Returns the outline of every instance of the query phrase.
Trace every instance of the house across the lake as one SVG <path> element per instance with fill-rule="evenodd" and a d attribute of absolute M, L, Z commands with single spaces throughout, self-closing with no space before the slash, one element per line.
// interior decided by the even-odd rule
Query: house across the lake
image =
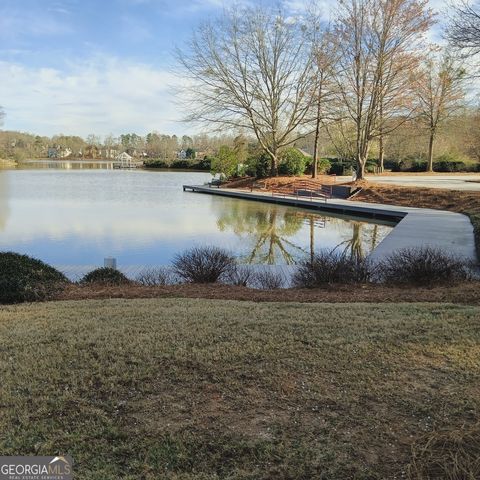
<path fill-rule="evenodd" d="M 116 157 L 114 162 L 113 163 L 113 167 L 116 168 L 137 168 L 143 166 L 143 161 L 140 161 L 135 159 L 130 155 L 126 152 L 124 151 Z"/>

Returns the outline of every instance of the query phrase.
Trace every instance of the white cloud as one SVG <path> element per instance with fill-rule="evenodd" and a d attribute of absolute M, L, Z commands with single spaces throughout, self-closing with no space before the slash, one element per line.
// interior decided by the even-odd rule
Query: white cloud
<path fill-rule="evenodd" d="M 172 73 L 142 63 L 133 63 L 115 58 L 96 57 L 87 61 L 69 64 L 66 69 L 44 68 L 35 68 L 9 62 L 0 62 L 0 83 L 2 87 L 2 103 L 7 115 L 4 128 L 14 130 L 24 130 L 46 135 L 57 133 L 87 135 L 93 132 L 102 135 L 112 132 L 117 134 L 128 131 L 135 131 L 141 134 L 153 130 L 175 133 L 185 130 L 185 126 L 177 122 L 182 115 L 174 104 L 170 87 L 179 81 Z"/>

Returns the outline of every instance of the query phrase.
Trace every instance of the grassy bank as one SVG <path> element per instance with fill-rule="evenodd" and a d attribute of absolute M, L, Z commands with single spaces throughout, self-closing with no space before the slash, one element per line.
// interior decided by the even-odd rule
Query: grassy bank
<path fill-rule="evenodd" d="M 353 479 L 420 478 L 445 478 L 438 473 L 450 456 L 437 450 L 436 444 L 456 452 L 455 463 L 473 465 L 480 452 L 471 441 L 480 408 L 480 307 L 431 304 L 335 304 L 261 303 L 183 299 L 142 299 L 59 302 L 3 307 L 0 311 L 0 364 L 2 384 L 0 427 L 0 452 L 5 455 L 70 453 L 76 462 L 77 479 L 321 479 Z M 461 439 L 455 442 L 434 441 L 441 438 Z M 420 476 L 426 468 L 433 476 Z"/>

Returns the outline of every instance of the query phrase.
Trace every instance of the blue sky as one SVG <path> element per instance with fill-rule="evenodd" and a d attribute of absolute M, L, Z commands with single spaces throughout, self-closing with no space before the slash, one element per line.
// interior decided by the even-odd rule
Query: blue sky
<path fill-rule="evenodd" d="M 93 133 L 102 135 L 132 131 L 142 134 L 155 130 L 171 134 L 181 134 L 190 132 L 190 127 L 180 122 L 182 115 L 173 97 L 172 87 L 177 81 L 172 52 L 175 45 L 182 45 L 199 23 L 220 14 L 223 8 L 240 3 L 217 0 L 0 0 L 0 103 L 7 114 L 3 129 L 27 131 L 44 135 L 59 133 L 86 135 Z M 301 11 L 305 4 L 304 0 L 282 0 L 282 4 L 289 12 Z M 431 7 L 443 8 L 443 0 L 434 0 Z M 327 11 L 332 2 L 322 0 Z M 242 0 L 242 3 L 259 3 L 252 0 Z"/>

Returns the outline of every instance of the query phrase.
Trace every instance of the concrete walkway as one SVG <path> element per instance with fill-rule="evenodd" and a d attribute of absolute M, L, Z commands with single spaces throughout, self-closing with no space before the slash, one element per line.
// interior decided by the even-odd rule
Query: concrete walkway
<path fill-rule="evenodd" d="M 475 174 L 453 175 L 444 174 L 426 175 L 417 175 L 413 174 L 407 175 L 397 174 L 391 175 L 369 175 L 365 178 L 369 181 L 384 184 L 390 184 L 404 186 L 414 187 L 435 188 L 466 191 L 480 192 L 480 175 Z M 351 177 L 349 179 L 345 181 L 351 181 Z"/>
<path fill-rule="evenodd" d="M 311 209 L 321 212 L 327 212 L 398 221 L 397 225 L 392 231 L 375 249 L 370 256 L 372 260 L 379 261 L 386 257 L 394 250 L 426 246 L 436 247 L 471 261 L 477 262 L 473 227 L 467 216 L 449 211 L 395 206 L 337 199 L 330 199 L 326 201 L 317 199 L 311 200 L 300 197 L 280 196 L 274 196 L 270 193 L 241 191 L 236 189 L 219 189 L 206 186 L 191 186 L 185 185 L 184 190 L 202 193 L 274 203 Z"/>

